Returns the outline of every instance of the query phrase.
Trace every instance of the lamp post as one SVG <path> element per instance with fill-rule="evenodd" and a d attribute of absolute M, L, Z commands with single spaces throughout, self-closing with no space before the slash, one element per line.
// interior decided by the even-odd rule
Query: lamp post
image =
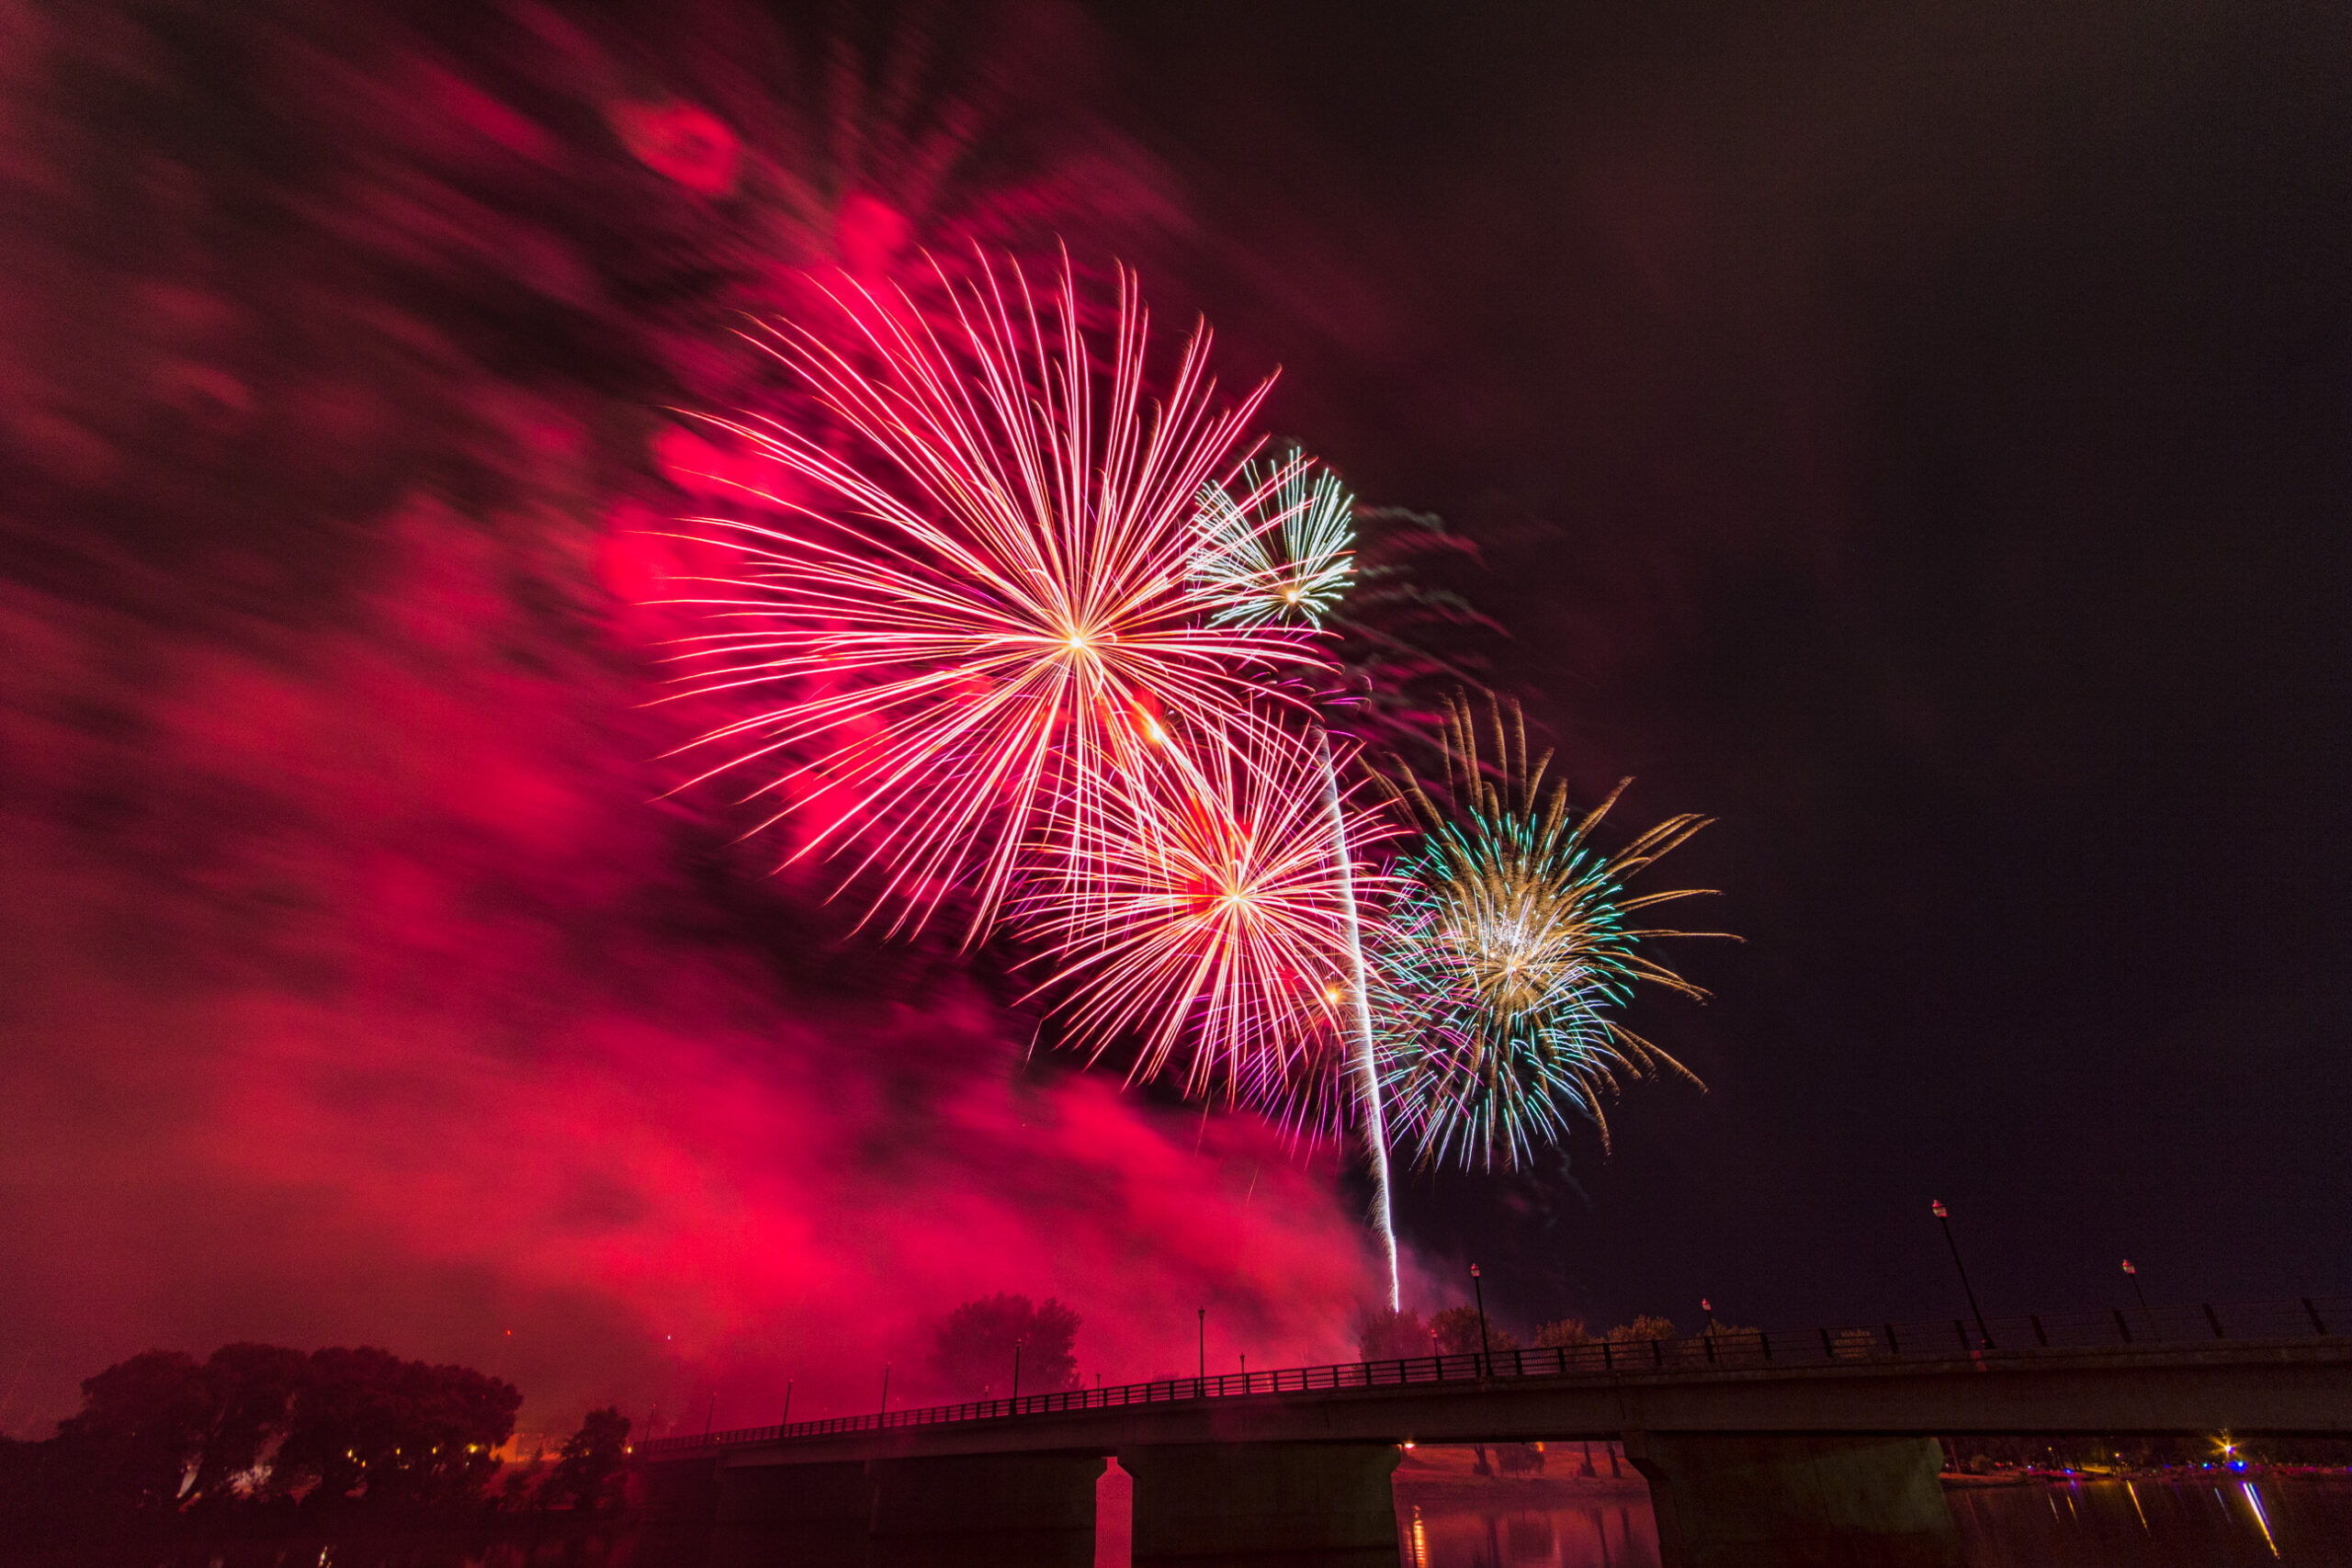
<path fill-rule="evenodd" d="M 1012 1397 L 1017 1413 L 1019 1395 L 1018 1392 L 1021 1365 L 1023 1340 L 1017 1338 L 1014 1348 L 1012 1381 Z"/>
<path fill-rule="evenodd" d="M 1931 1211 L 1941 1224 L 1947 1243 L 1971 1307 L 1972 1314 L 1978 1329 L 1982 1347 L 1989 1349 L 1994 1348 L 1978 1303 L 1950 1226 L 1948 1208 L 1940 1200 L 1931 1201 Z"/>
<path fill-rule="evenodd" d="M 1205 1307 L 1198 1308 L 1198 1356 L 1197 1379 L 1204 1384 L 1205 1373 Z"/>
<path fill-rule="evenodd" d="M 886 1363 L 882 1383 L 882 1390 L 880 1413 L 883 1417 L 887 1417 L 888 1393 L 891 1370 L 889 1364 Z"/>
<path fill-rule="evenodd" d="M 1480 1267 L 1473 1262 L 1469 1270 L 1473 1281 L 1480 1328 L 1481 1358 L 1481 1376 L 1490 1376 L 1492 1372 L 1487 1320 L 1483 1306 L 1483 1292 Z"/>
<path fill-rule="evenodd" d="M 2150 1326 L 2151 1337 L 2154 1337 L 2154 1321 L 2139 1278 L 2137 1269 L 2127 1258 L 2121 1260 L 2122 1272 L 2131 1279 L 2137 1298 Z"/>

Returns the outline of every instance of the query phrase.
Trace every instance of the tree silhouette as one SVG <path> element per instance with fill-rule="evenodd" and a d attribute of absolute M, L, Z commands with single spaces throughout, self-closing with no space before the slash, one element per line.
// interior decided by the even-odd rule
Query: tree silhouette
<path fill-rule="evenodd" d="M 1360 1358 L 1367 1361 L 1426 1357 L 1433 1353 L 1430 1325 L 1414 1310 L 1367 1309 L 1356 1325 Z"/>
<path fill-rule="evenodd" d="M 180 1352 L 152 1350 L 120 1362 L 83 1382 L 84 1409 L 60 1425 L 58 1449 L 89 1503 L 143 1510 L 175 1508 L 191 1481 L 190 1472 L 201 1451 L 210 1415 L 202 1370 L 193 1357 Z"/>
<path fill-rule="evenodd" d="M 578 1431 L 563 1444 L 559 1462 L 541 1493 L 548 1503 L 566 1503 L 582 1512 L 594 1512 L 608 1503 L 616 1507 L 622 1501 L 628 1438 L 632 1423 L 615 1407 L 607 1406 L 589 1411 Z"/>
<path fill-rule="evenodd" d="M 1078 1380 L 1073 1343 L 1082 1320 L 1077 1311 L 1053 1298 L 1035 1306 L 1026 1295 L 1001 1292 L 958 1304 L 936 1326 L 926 1367 L 934 1386 L 944 1394 L 963 1399 L 1001 1397 L 1011 1393 L 1016 1346 L 1020 1348 L 1021 1388 L 1036 1393 L 1073 1387 Z"/>
<path fill-rule="evenodd" d="M 476 1500 L 499 1463 L 492 1451 L 511 1435 L 521 1395 L 513 1385 L 470 1369 L 405 1361 L 379 1348 L 324 1348 L 311 1355 L 285 1440 L 276 1458 L 269 1488 L 282 1495 L 311 1487 L 310 1497 L 329 1502 L 363 1495 L 371 1506 L 435 1506 Z"/>

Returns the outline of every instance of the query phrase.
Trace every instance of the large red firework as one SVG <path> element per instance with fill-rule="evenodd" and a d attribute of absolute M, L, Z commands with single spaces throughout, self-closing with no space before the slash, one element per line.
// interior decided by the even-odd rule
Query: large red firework
<path fill-rule="evenodd" d="M 944 305 L 878 294 L 845 278 L 830 294 L 841 331 L 777 326 L 770 346 L 827 412 L 820 429 L 760 417 L 716 421 L 794 479 L 763 493 L 783 521 L 695 520 L 735 547 L 740 563 L 696 603 L 728 626 L 687 642 L 695 690 L 757 694 L 755 710 L 702 738 L 726 753 L 706 774 L 761 767 L 760 792 L 808 824 L 796 854 L 842 853 L 873 880 L 868 917 L 889 908 L 891 930 L 919 929 L 952 894 L 968 897 L 967 942 L 992 928 L 1016 879 L 1045 869 L 1082 902 L 1100 863 L 1077 846 L 1104 842 L 1120 781 L 1166 770 L 1155 758 L 1173 724 L 1211 738 L 1230 733 L 1277 670 L 1317 658 L 1298 630 L 1213 625 L 1214 605 L 1189 569 L 1199 544 L 1193 507 L 1204 482 L 1229 482 L 1248 453 L 1240 440 L 1271 382 L 1220 410 L 1205 367 L 1209 333 L 1194 331 L 1155 397 L 1147 362 L 1149 322 L 1125 271 L 1108 337 L 1090 343 L 1069 271 L 1041 299 L 1017 266 L 982 263 L 976 281 L 937 280 Z"/>

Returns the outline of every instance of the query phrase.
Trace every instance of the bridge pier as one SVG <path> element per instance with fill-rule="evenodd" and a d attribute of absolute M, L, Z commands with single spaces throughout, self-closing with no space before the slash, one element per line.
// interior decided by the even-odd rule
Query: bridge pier
<path fill-rule="evenodd" d="M 1395 1443 L 1274 1443 L 1122 1446 L 1119 1461 L 1133 1476 L 1133 1568 L 1395 1568 L 1399 1554 L 1391 1475 L 1401 1455 Z"/>
<path fill-rule="evenodd" d="M 1650 1484 L 1663 1568 L 1961 1568 L 1958 1536 L 1938 1478 L 1942 1456 L 1938 1439 L 1922 1437 L 1667 1432 L 1627 1432 L 1624 1451 Z"/>
<path fill-rule="evenodd" d="M 1092 1568 L 1095 1554 L 1096 1484 L 1106 1465 L 1102 1453 L 1048 1451 L 875 1461 L 870 1467 L 876 1489 L 868 1557 L 808 1558 L 808 1562 L 869 1562 L 872 1568 Z"/>
<path fill-rule="evenodd" d="M 719 1489 L 720 1458 L 715 1455 L 670 1461 L 648 1467 L 645 1478 L 645 1504 L 648 1517 L 663 1524 L 707 1525 L 714 1518 Z"/>
<path fill-rule="evenodd" d="M 800 1563 L 865 1564 L 868 1532 L 875 1512 L 875 1490 L 865 1461 L 729 1466 L 718 1472 L 710 1568 L 788 1568 Z"/>

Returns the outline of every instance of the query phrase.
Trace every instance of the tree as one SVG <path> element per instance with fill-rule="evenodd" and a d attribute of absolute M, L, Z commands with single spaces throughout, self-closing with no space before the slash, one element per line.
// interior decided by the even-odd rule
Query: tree
<path fill-rule="evenodd" d="M 84 1382 L 85 1408 L 61 1425 L 56 1458 L 83 1502 L 110 1509 L 181 1508 L 220 1504 L 234 1495 L 238 1480 L 254 1472 L 266 1452 L 286 1434 L 288 1412 L 306 1367 L 302 1353 L 281 1347 L 245 1343 L 221 1347 L 201 1364 L 184 1353 L 153 1350 L 117 1364 Z"/>
<path fill-rule="evenodd" d="M 616 1507 L 621 1504 L 628 1439 L 632 1424 L 614 1406 L 590 1410 L 578 1431 L 563 1444 L 558 1464 L 541 1494 L 548 1503 L 566 1503 L 581 1512 L 594 1512 L 608 1502 Z"/>
<path fill-rule="evenodd" d="M 272 1490 L 286 1495 L 311 1486 L 310 1496 L 332 1501 L 364 1495 L 371 1505 L 446 1506 L 476 1501 L 499 1463 L 492 1451 L 511 1435 L 521 1395 L 513 1385 L 467 1368 L 403 1361 L 385 1350 L 365 1348 L 322 1349 L 313 1353 L 271 1477 Z"/>
<path fill-rule="evenodd" d="M 175 1508 L 193 1483 L 211 1413 L 201 1369 L 193 1357 L 175 1351 L 152 1350 L 116 1364 L 83 1382 L 84 1408 L 60 1425 L 58 1442 L 63 1457 L 93 1505 L 146 1510 Z"/>
<path fill-rule="evenodd" d="M 1486 1327 L 1482 1346 L 1480 1312 L 1473 1305 L 1464 1304 L 1442 1310 L 1430 1320 L 1430 1327 L 1434 1330 L 1441 1353 L 1451 1355 L 1479 1353 L 1483 1349 L 1499 1353 L 1519 1348 L 1517 1337 L 1489 1323 Z"/>
<path fill-rule="evenodd" d="M 1607 1331 L 1606 1339 L 1611 1343 L 1624 1343 L 1661 1339 L 1671 1340 L 1679 1337 L 1679 1332 L 1670 1319 L 1649 1314 L 1637 1314 L 1631 1323 L 1615 1326 Z"/>
<path fill-rule="evenodd" d="M 1416 1311 L 1375 1308 L 1367 1310 L 1358 1320 L 1357 1337 L 1361 1359 L 1366 1361 L 1425 1357 L 1432 1353 L 1430 1325 Z"/>
<path fill-rule="evenodd" d="M 1001 1293 L 964 1303 L 949 1312 L 935 1328 L 926 1368 L 935 1387 L 954 1398 L 998 1398 L 1011 1393 L 1016 1347 L 1019 1352 L 1021 1387 L 1036 1393 L 1070 1388 L 1078 1382 L 1073 1341 L 1082 1321 L 1078 1312 L 1052 1297 L 1035 1306 L 1026 1295 Z"/>
<path fill-rule="evenodd" d="M 292 1406 L 306 1376 L 308 1358 L 289 1348 L 254 1343 L 236 1343 L 215 1349 L 199 1374 L 209 1409 L 201 1455 L 190 1491 L 191 1502 L 218 1504 L 233 1497 L 240 1478 L 254 1476 L 266 1453 L 287 1435 Z"/>
<path fill-rule="evenodd" d="M 1567 1317 L 1544 1324 L 1537 1329 L 1533 1342 L 1537 1348 L 1572 1348 L 1597 1343 L 1597 1338 L 1579 1318 Z"/>

